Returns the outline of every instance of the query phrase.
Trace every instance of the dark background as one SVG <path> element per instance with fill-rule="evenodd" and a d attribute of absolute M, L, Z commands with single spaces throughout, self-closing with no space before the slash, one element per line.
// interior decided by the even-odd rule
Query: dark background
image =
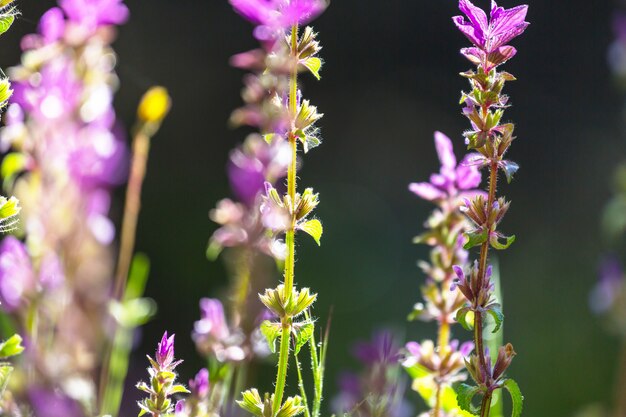
<path fill-rule="evenodd" d="M 348 349 L 355 340 L 368 338 L 373 330 L 390 324 L 404 333 L 409 341 L 434 337 L 435 326 L 403 321 L 418 297 L 423 277 L 414 264 L 427 256 L 427 248 L 410 244 L 432 207 L 407 191 L 409 182 L 425 180 L 438 166 L 431 133 L 440 129 L 454 139 L 457 156 L 463 152 L 462 131 L 468 127 L 458 104 L 460 91 L 468 86 L 458 73 L 470 67 L 457 51 L 468 43 L 449 19 L 458 13 L 455 1 L 395 0 L 374 1 L 338 0 L 313 25 L 319 31 L 326 63 L 321 83 L 307 76 L 303 92 L 322 112 L 323 145 L 306 156 L 300 185 L 313 186 L 322 195 L 318 213 L 326 228 L 321 249 L 306 237 L 298 241 L 297 281 L 320 293 L 315 312 L 325 320 L 329 307 L 334 307 L 326 398 L 332 397 L 338 370 L 356 367 Z M 520 80 L 505 87 L 514 105 L 504 117 L 517 123 L 518 138 L 509 156 L 522 166 L 514 182 L 499 189 L 514 202 L 502 229 L 519 237 L 513 248 L 500 256 L 506 317 L 505 340 L 513 343 L 518 354 L 510 371 L 526 395 L 525 416 L 570 416 L 586 404 L 610 401 L 618 344 L 589 312 L 587 298 L 596 278 L 597 261 L 604 249 L 599 228 L 600 211 L 611 194 L 610 178 L 615 165 L 626 157 L 622 113 L 624 96 L 616 87 L 606 63 L 606 50 L 612 39 L 610 23 L 614 5 L 611 1 L 567 0 L 530 0 L 529 30 L 514 42 L 520 53 L 505 68 Z M 224 170 L 229 150 L 244 139 L 246 132 L 227 128 L 228 113 L 240 104 L 241 72 L 227 66 L 230 55 L 255 47 L 250 25 L 235 14 L 225 0 L 130 0 L 131 20 L 121 28 L 116 46 L 121 84 L 116 103 L 120 118 L 130 127 L 139 96 L 154 83 L 168 86 L 175 106 L 152 146 L 136 248 L 148 254 L 153 266 L 147 293 L 159 302 L 159 316 L 146 327 L 134 366 L 142 372 L 145 352 L 151 352 L 163 329 L 177 332 L 177 355 L 186 359 L 180 371 L 190 377 L 202 364 L 188 335 L 198 315 L 198 298 L 219 295 L 227 281 L 222 263 L 207 261 L 204 254 L 207 241 L 215 227 L 206 214 L 229 190 Z M 2 41 L 1 65 L 5 67 L 19 62 L 19 37 L 35 30 L 38 18 L 54 2 L 21 0 L 22 17 Z M 469 334 L 457 328 L 456 336 L 468 339 Z M 507 0 L 500 5 L 510 7 L 518 3 Z M 478 0 L 476 5 L 488 7 L 487 0 Z"/>

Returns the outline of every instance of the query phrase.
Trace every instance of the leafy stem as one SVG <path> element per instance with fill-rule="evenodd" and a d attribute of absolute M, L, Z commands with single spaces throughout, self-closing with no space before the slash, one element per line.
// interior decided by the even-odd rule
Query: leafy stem
<path fill-rule="evenodd" d="M 282 317 L 282 330 L 277 373 L 273 404 L 273 415 L 277 414 L 282 404 L 282 400 L 285 388 L 290 347 L 291 323 L 291 317 Z M 286 232 L 286 239 L 287 252 L 284 270 L 284 290 L 285 298 L 288 303 L 293 291 L 295 262 L 295 216 L 293 216 L 290 227 Z M 288 195 L 293 203 L 296 198 L 296 170 L 297 148 L 297 138 L 294 132 L 289 133 L 289 142 L 291 146 L 291 162 L 288 168 L 287 183 Z M 295 130 L 295 120 L 297 116 L 297 74 L 298 68 L 295 64 L 290 79 L 289 110 L 294 121 L 293 128 Z M 297 59 L 298 50 L 298 25 L 293 25 L 291 32 L 291 54 L 294 59 Z"/>

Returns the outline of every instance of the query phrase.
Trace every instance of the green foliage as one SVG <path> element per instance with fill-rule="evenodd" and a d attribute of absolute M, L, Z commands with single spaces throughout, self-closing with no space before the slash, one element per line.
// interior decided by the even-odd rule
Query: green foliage
<path fill-rule="evenodd" d="M 4 180 L 4 184 L 5 188 L 11 188 L 16 176 L 23 171 L 26 165 L 26 158 L 24 154 L 17 152 L 13 152 L 6 155 L 5 156 L 0 167 L 0 174 Z"/>
<path fill-rule="evenodd" d="M 473 397 L 480 392 L 480 388 L 476 386 L 472 386 L 467 384 L 462 383 L 457 386 L 456 390 L 457 396 L 457 400 L 459 407 L 463 410 L 473 414 L 478 414 L 480 411 L 472 402 Z"/>
<path fill-rule="evenodd" d="M 302 346 L 308 342 L 313 335 L 314 329 L 314 323 L 310 321 L 306 321 L 301 323 L 294 323 L 292 326 L 292 333 L 294 334 L 295 342 L 294 350 L 295 354 L 299 353 Z"/>
<path fill-rule="evenodd" d="M 477 229 L 465 233 L 466 241 L 464 244 L 464 249 L 468 250 L 472 248 L 480 245 L 487 241 L 488 237 L 488 231 L 481 228 Z"/>
<path fill-rule="evenodd" d="M 509 393 L 511 397 L 512 403 L 512 417 L 518 417 L 521 415 L 523 407 L 523 402 L 524 398 L 518 385 L 513 379 L 506 379 L 504 382 L 504 387 Z"/>
<path fill-rule="evenodd" d="M 276 341 L 282 334 L 282 327 L 280 323 L 275 323 L 268 321 L 270 320 L 266 320 L 261 324 L 260 329 L 262 333 L 266 339 L 271 352 L 276 354 Z"/>
<path fill-rule="evenodd" d="M 8 339 L 0 344 L 0 358 L 5 359 L 14 356 L 18 355 L 24 351 L 24 347 L 21 344 L 22 338 L 19 334 L 15 334 Z"/>
<path fill-rule="evenodd" d="M 321 69 L 322 65 L 322 60 L 316 57 L 311 57 L 302 61 L 301 64 L 305 66 L 315 77 L 318 80 L 322 79 L 319 73 Z"/>
<path fill-rule="evenodd" d="M 495 234 L 493 234 L 490 238 L 489 240 L 492 247 L 497 250 L 504 250 L 508 248 L 514 243 L 516 239 L 515 235 L 504 237 L 506 241 L 505 243 L 501 243 L 499 240 L 499 236 Z"/>
<path fill-rule="evenodd" d="M 300 225 L 299 224 L 299 229 L 305 232 L 311 236 L 315 240 L 318 245 L 322 245 L 321 244 L 320 240 L 323 233 L 323 227 L 321 223 L 318 219 L 311 219 Z"/>
<path fill-rule="evenodd" d="M 487 313 L 494 319 L 495 325 L 493 330 L 492 333 L 497 333 L 501 326 L 504 320 L 504 315 L 501 310 L 501 307 L 498 305 L 494 305 L 487 310 Z"/>
<path fill-rule="evenodd" d="M 468 320 L 467 316 L 471 312 L 473 316 L 473 312 L 470 307 L 465 307 L 458 310 L 456 315 L 456 319 L 457 321 L 464 329 L 468 331 L 472 331 L 473 329 L 473 320 Z"/>
<path fill-rule="evenodd" d="M 0 35 L 4 34 L 10 28 L 14 21 L 15 17 L 14 13 L 9 12 L 9 13 L 1 15 L 0 16 Z"/>

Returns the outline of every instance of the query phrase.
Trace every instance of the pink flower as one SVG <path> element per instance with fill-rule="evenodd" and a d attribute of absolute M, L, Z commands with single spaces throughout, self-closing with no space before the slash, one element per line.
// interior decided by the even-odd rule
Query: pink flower
<path fill-rule="evenodd" d="M 481 192 L 475 189 L 481 183 L 481 175 L 479 170 L 476 166 L 468 164 L 471 155 L 466 156 L 464 160 L 458 165 L 454 154 L 451 140 L 444 134 L 440 132 L 435 132 L 435 144 L 441 165 L 440 173 L 436 174 L 432 174 L 430 178 L 430 182 L 412 183 L 409 186 L 409 190 L 425 200 L 433 201 L 454 198 L 461 196 L 471 196 Z"/>
<path fill-rule="evenodd" d="M 285 29 L 289 28 L 294 25 L 303 25 L 314 19 L 323 12 L 327 5 L 325 0 L 229 0 L 234 9 L 245 18 L 258 26 L 255 30 L 255 36 L 260 40 L 267 40 L 274 39 Z"/>

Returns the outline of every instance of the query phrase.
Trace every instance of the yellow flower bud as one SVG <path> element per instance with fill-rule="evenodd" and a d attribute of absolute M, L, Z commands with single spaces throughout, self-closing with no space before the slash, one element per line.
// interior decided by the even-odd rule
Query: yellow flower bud
<path fill-rule="evenodd" d="M 164 87 L 160 87 L 156 86 L 149 89 L 143 96 L 138 108 L 138 117 L 141 122 L 148 123 L 161 122 L 167 114 L 171 106 L 171 101 L 167 91 Z"/>

